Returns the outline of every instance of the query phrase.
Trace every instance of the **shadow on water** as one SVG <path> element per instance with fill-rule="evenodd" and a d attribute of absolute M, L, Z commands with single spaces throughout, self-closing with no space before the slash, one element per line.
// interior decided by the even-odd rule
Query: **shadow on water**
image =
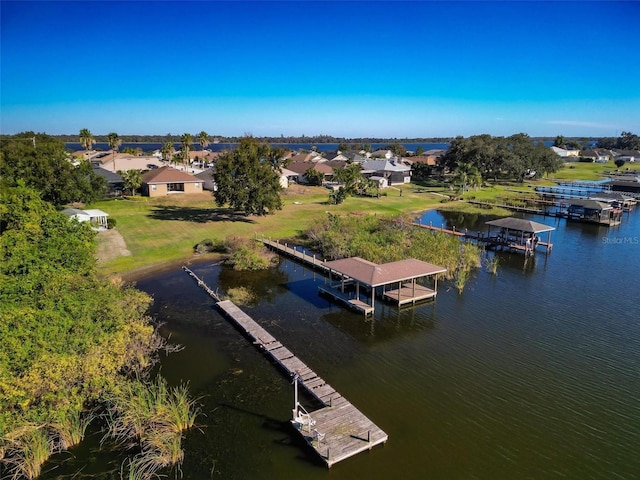
<path fill-rule="evenodd" d="M 255 223 L 255 221 L 238 212 L 231 209 L 211 208 L 212 209 L 202 208 L 197 208 L 173 206 L 159 206 L 154 208 L 149 217 L 158 220 L 164 220 L 185 221 L 199 223 L 203 223 L 225 221 L 251 223 Z"/>
<path fill-rule="evenodd" d="M 365 319 L 363 315 L 352 313 L 347 314 L 342 311 L 336 311 L 323 315 L 322 319 L 341 331 L 349 335 L 359 342 L 368 344 L 375 343 L 382 343 L 410 337 L 435 328 L 435 303 L 427 302 L 412 306 L 407 306 L 400 309 L 393 305 L 377 302 L 376 307 L 376 313 L 374 317 Z"/>
<path fill-rule="evenodd" d="M 324 299 L 318 295 L 318 283 L 311 278 L 309 278 L 287 283 L 284 287 L 290 292 L 310 304 L 314 307 L 320 309 L 326 309 L 330 307 L 330 304 Z"/>

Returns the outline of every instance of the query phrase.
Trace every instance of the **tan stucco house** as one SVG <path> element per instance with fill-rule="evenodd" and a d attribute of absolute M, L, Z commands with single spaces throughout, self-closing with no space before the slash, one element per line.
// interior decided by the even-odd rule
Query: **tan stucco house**
<path fill-rule="evenodd" d="M 203 180 L 184 172 L 180 171 L 168 166 L 157 169 L 151 170 L 142 176 L 142 187 L 143 195 L 154 197 L 175 194 L 182 194 L 199 193 L 203 192 Z"/>

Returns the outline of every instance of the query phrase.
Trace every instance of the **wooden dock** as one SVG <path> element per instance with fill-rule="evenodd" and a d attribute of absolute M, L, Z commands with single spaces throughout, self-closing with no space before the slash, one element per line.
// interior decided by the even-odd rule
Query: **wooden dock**
<path fill-rule="evenodd" d="M 387 290 L 383 292 L 383 298 L 389 301 L 397 302 L 399 306 L 410 304 L 415 304 L 422 301 L 434 298 L 438 292 L 430 288 L 415 283 L 411 284 L 402 285 L 399 289 Z"/>
<path fill-rule="evenodd" d="M 318 258 L 314 255 L 309 255 L 303 251 L 290 246 L 286 243 L 282 243 L 268 239 L 263 238 L 258 240 L 270 248 L 280 253 L 293 258 L 310 267 L 328 273 L 328 269 L 323 264 L 324 260 Z"/>
<path fill-rule="evenodd" d="M 343 293 L 338 289 L 334 287 L 327 288 L 320 286 L 318 290 L 320 294 L 326 295 L 344 304 L 348 307 L 362 313 L 366 316 L 372 315 L 374 312 L 374 307 L 359 299 L 353 298 L 347 294 Z"/>
<path fill-rule="evenodd" d="M 305 413 L 307 421 L 302 423 L 293 418 L 292 423 L 295 428 L 320 457 L 328 467 L 387 441 L 389 436 L 348 401 L 330 385 L 268 332 L 232 302 L 228 300 L 221 301 L 216 293 L 212 290 L 187 267 L 182 268 L 217 302 L 216 306 L 226 318 L 290 376 L 295 377 L 297 382 L 313 397 L 323 405 L 320 409 Z"/>

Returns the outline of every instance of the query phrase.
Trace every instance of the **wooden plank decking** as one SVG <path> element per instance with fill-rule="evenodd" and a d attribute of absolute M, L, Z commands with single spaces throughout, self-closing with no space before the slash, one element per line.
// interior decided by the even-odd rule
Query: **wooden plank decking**
<path fill-rule="evenodd" d="M 437 292 L 434 290 L 418 284 L 410 285 L 402 285 L 401 289 L 386 290 L 383 295 L 386 300 L 398 303 L 399 306 L 411 304 L 436 297 Z"/>
<path fill-rule="evenodd" d="M 185 271 L 197 281 L 198 285 L 217 301 L 216 305 L 225 316 L 268 356 L 272 358 L 289 376 L 297 375 L 299 384 L 324 406 L 309 413 L 313 425 L 301 425 L 294 421 L 292 423 L 296 429 L 326 464 L 328 468 L 334 464 L 387 441 L 389 436 L 348 401 L 330 385 L 249 316 L 229 300 L 219 301 L 218 295 L 190 270 L 183 266 Z"/>
<path fill-rule="evenodd" d="M 339 289 L 330 287 L 331 288 L 327 288 L 320 286 L 318 289 L 319 293 L 329 296 L 335 300 L 337 300 L 349 307 L 357 311 L 364 313 L 365 316 L 372 315 L 374 312 L 374 308 L 369 304 L 358 299 L 349 297 L 349 295 L 342 293 Z"/>

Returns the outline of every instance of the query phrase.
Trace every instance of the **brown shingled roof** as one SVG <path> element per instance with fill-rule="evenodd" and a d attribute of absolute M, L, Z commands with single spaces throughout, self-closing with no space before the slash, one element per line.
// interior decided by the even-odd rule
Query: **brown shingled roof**
<path fill-rule="evenodd" d="M 323 265 L 333 270 L 349 277 L 363 284 L 374 287 L 446 272 L 446 268 L 435 265 L 416 259 L 407 259 L 379 265 L 368 261 L 358 257 L 354 257 L 322 263 Z"/>
<path fill-rule="evenodd" d="M 157 184 L 162 183 L 174 183 L 197 182 L 201 182 L 201 180 L 189 174 L 168 166 L 157 169 L 151 170 L 143 175 L 142 178 L 143 183 L 149 184 L 153 183 Z"/>

